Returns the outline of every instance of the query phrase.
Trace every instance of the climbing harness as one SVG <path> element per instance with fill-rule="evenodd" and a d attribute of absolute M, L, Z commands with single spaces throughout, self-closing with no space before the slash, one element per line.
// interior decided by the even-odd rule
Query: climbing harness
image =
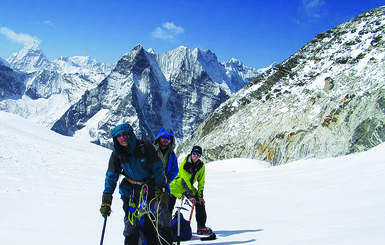
<path fill-rule="evenodd" d="M 148 187 L 145 183 L 144 185 L 142 185 L 138 200 L 135 199 L 135 192 L 133 188 L 131 191 L 130 197 L 129 199 L 128 216 L 127 218 L 131 225 L 134 225 L 134 222 L 135 218 L 140 218 L 145 214 L 148 207 L 147 199 L 148 195 Z"/>

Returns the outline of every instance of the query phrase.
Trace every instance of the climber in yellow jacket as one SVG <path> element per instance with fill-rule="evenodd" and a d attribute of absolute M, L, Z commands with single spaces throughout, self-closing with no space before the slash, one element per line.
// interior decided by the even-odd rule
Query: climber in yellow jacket
<path fill-rule="evenodd" d="M 181 163 L 179 167 L 178 175 L 170 184 L 171 196 L 169 200 L 169 209 L 171 214 L 172 212 L 177 198 L 180 199 L 183 195 L 195 203 L 196 212 L 197 230 L 197 235 L 202 235 L 211 234 L 212 232 L 210 228 L 206 227 L 207 214 L 205 208 L 205 202 L 203 194 L 205 182 L 205 165 L 203 161 L 201 161 L 202 153 L 202 148 L 199 146 L 194 146 L 191 152 Z M 197 182 L 199 186 L 196 188 L 193 184 Z"/>

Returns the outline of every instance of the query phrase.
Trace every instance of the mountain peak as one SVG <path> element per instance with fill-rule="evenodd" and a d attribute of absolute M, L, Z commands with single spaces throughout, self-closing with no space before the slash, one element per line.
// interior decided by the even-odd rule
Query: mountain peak
<path fill-rule="evenodd" d="M 23 47 L 24 48 L 17 53 L 17 57 L 20 58 L 27 56 L 37 56 L 44 55 L 37 42 L 31 42 L 29 43 Z"/>
<path fill-rule="evenodd" d="M 26 46 L 25 44 L 24 49 L 36 50 L 40 50 L 39 44 L 37 42 L 33 41 L 31 42 L 29 42 Z"/>
<path fill-rule="evenodd" d="M 235 58 L 231 58 L 228 63 L 231 63 L 240 64 L 241 66 L 242 62 L 241 61 Z"/>
<path fill-rule="evenodd" d="M 7 60 L 11 66 L 13 68 L 17 70 L 28 72 L 32 72 L 37 70 L 43 67 L 50 67 L 50 62 L 43 53 L 38 44 L 39 43 L 33 42 L 31 42 L 26 45 L 23 49 L 16 53 L 13 53 Z"/>
<path fill-rule="evenodd" d="M 143 49 L 143 45 L 139 43 L 132 49 L 135 50 L 139 50 Z"/>
<path fill-rule="evenodd" d="M 147 48 L 147 52 L 151 54 L 155 54 L 155 50 L 154 52 L 153 48 L 149 48 L 148 50 Z"/>

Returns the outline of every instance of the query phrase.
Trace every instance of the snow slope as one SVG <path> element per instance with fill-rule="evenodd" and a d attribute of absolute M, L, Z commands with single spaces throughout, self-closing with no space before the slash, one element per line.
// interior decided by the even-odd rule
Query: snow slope
<path fill-rule="evenodd" d="M 208 220 L 207 224 L 217 232 L 218 240 L 202 242 L 196 238 L 182 244 L 293 244 L 297 245 L 338 244 L 385 244 L 385 143 L 366 152 L 332 159 L 307 159 L 270 168 L 267 163 L 249 159 L 235 159 L 207 163 L 205 196 L 207 204 Z M 12 114 L 0 112 L 0 240 L 3 245 L 37 244 L 42 245 L 87 245 L 99 244 L 103 222 L 99 209 L 106 167 L 111 151 L 93 144 L 57 134 L 40 125 Z M 119 196 L 115 194 L 113 204 L 113 213 L 108 219 L 104 245 L 123 244 L 123 213 Z M 197 224 L 193 220 L 192 225 L 194 232 Z"/>

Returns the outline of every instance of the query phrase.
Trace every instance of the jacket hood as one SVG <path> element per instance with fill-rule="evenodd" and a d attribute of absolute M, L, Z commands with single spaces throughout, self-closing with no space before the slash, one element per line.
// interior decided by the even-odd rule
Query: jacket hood
<path fill-rule="evenodd" d="M 169 143 L 173 145 L 175 144 L 175 135 L 174 135 L 172 130 L 170 129 L 166 129 L 163 127 L 162 127 L 155 136 L 155 139 L 154 144 L 157 144 L 159 141 L 160 137 L 164 135 L 167 136 L 172 136 L 173 140 Z"/>
<path fill-rule="evenodd" d="M 124 154 L 128 152 L 128 153 L 133 154 L 136 144 L 137 138 L 134 132 L 132 127 L 128 124 L 127 123 L 116 126 L 111 132 L 111 136 L 113 137 L 114 146 L 114 149 L 120 154 Z M 126 148 L 120 145 L 120 144 L 117 139 L 117 136 L 122 133 L 127 133 L 128 135 L 128 147 Z"/>

